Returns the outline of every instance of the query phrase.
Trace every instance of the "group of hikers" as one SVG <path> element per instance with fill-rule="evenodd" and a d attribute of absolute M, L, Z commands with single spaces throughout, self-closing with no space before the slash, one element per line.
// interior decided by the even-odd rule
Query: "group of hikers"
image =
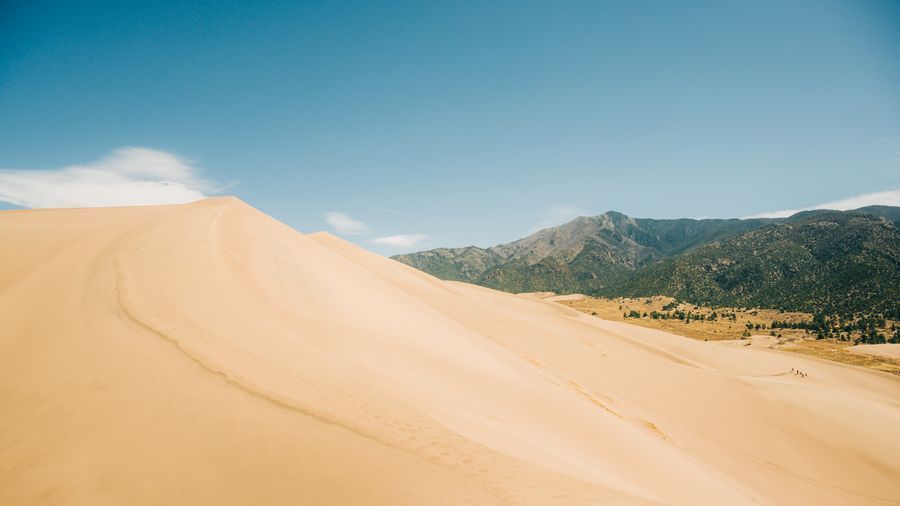
<path fill-rule="evenodd" d="M 791 371 L 794 375 L 798 375 L 802 377 L 806 377 L 807 375 L 807 373 L 802 372 L 798 369 L 796 369 L 792 368 Z"/>

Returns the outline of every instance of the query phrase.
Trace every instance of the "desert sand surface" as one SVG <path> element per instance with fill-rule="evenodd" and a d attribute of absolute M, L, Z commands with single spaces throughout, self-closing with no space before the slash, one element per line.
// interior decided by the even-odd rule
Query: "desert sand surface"
<path fill-rule="evenodd" d="M 897 504 L 900 494 L 900 377 L 756 347 L 727 347 L 592 317 L 558 304 L 440 280 L 324 233 L 303 235 L 231 197 L 177 206 L 1 212 L 0 222 L 0 504 L 134 505 L 153 504 L 791 504 Z M 789 374 L 792 368 L 805 370 L 807 378 Z"/>
<path fill-rule="evenodd" d="M 859 354 L 880 356 L 890 358 L 900 358 L 900 345 L 896 344 L 874 344 L 864 345 L 857 345 L 846 348 L 848 351 Z"/>
<path fill-rule="evenodd" d="M 586 297 L 582 294 L 568 294 L 564 295 L 555 295 L 548 297 L 544 299 L 552 302 L 567 301 L 577 301 L 582 300 Z"/>

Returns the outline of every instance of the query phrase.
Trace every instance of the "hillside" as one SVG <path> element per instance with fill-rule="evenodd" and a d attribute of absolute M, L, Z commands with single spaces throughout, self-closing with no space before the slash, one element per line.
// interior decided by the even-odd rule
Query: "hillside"
<path fill-rule="evenodd" d="M 745 307 L 773 307 L 801 311 L 851 314 L 874 311 L 896 318 L 900 296 L 900 231 L 891 224 L 868 215 L 834 212 L 797 217 L 785 223 L 766 226 L 719 243 L 707 244 L 683 255 L 666 259 L 638 271 L 614 289 L 625 295 L 643 295 L 661 293 L 703 305 L 727 305 Z"/>
<path fill-rule="evenodd" d="M 887 504 L 899 501 L 900 443 L 892 431 L 900 420 L 897 376 L 787 354 L 697 341 L 646 328 L 594 318 L 558 304 L 439 279 L 326 234 L 303 235 L 235 199 L 219 197 L 188 205 L 0 212 L 0 496 L 0 505 L 194 504 L 241 505 L 348 504 L 643 504 Z"/>
<path fill-rule="evenodd" d="M 611 211 L 595 217 L 579 217 L 563 225 L 541 230 L 523 239 L 485 249 L 472 246 L 463 248 L 444 248 L 396 256 L 392 258 L 442 278 L 476 283 L 508 291 L 527 291 L 536 286 L 569 286 L 582 280 L 598 279 L 596 274 L 632 270 L 664 257 L 679 253 L 697 245 L 724 238 L 764 225 L 771 220 L 667 220 L 637 219 Z"/>
<path fill-rule="evenodd" d="M 399 255 L 393 258 L 442 278 L 466 281 L 510 292 L 554 291 L 561 293 L 584 293 L 606 296 L 668 295 L 699 304 L 754 305 L 809 311 L 821 309 L 838 312 L 876 311 L 894 314 L 900 266 L 897 260 L 898 241 L 896 223 L 900 215 L 900 207 L 872 206 L 852 212 L 820 211 L 801 212 L 787 219 L 677 220 L 635 219 L 613 211 L 594 217 L 581 217 L 563 225 L 546 229 L 514 242 L 485 249 L 470 247 Z"/>
<path fill-rule="evenodd" d="M 472 246 L 463 248 L 440 248 L 408 255 L 399 255 L 394 258 L 411 266 L 445 280 L 474 282 L 487 270 L 503 262 L 505 258 L 491 250 Z"/>

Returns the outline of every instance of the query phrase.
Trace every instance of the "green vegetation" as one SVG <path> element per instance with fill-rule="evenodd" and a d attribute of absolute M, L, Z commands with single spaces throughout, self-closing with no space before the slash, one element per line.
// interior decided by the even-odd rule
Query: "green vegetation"
<path fill-rule="evenodd" d="M 804 329 L 808 332 L 815 334 L 817 339 L 833 338 L 843 341 L 851 341 L 857 344 L 871 344 L 900 343 L 900 329 L 894 323 L 889 330 L 886 320 L 882 318 L 871 318 L 861 317 L 853 320 L 843 321 L 839 318 L 829 317 L 821 313 L 817 313 L 810 322 L 801 322 L 789 323 L 776 321 L 772 323 L 772 328 L 781 328 Z M 859 338 L 851 339 L 851 333 L 859 333 Z"/>
<path fill-rule="evenodd" d="M 900 232 L 891 224 L 871 216 L 833 212 L 766 226 L 740 235 L 724 242 L 705 245 L 677 257 L 668 258 L 637 271 L 612 289 L 617 295 L 642 296 L 651 293 L 660 293 L 705 306 L 765 307 L 842 316 L 846 319 L 855 315 L 877 316 L 898 319 L 900 309 Z"/>
<path fill-rule="evenodd" d="M 825 337 L 848 333 L 847 325 L 866 325 L 868 340 L 895 339 L 896 331 L 880 328 L 872 334 L 870 320 L 900 320 L 900 207 L 875 206 L 852 212 L 820 211 L 804 212 L 782 220 L 661 220 L 635 219 L 613 211 L 596 217 L 578 218 L 562 226 L 543 230 L 513 243 L 487 248 L 438 249 L 394 258 L 442 278 L 465 281 L 511 292 L 552 291 L 559 293 L 583 293 L 602 297 L 667 295 L 694 304 L 711 307 L 763 307 L 823 315 L 808 331 Z M 655 316 L 663 319 L 674 306 Z"/>

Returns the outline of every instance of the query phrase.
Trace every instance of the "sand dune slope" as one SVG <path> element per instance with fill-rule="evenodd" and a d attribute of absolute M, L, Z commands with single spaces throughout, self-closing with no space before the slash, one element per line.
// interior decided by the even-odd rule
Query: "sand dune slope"
<path fill-rule="evenodd" d="M 896 504 L 900 498 L 900 379 L 888 375 L 766 350 L 730 348 L 589 317 L 552 303 L 439 280 L 325 234 L 302 235 L 231 197 L 181 206 L 0 212 L 0 504 Z M 805 379 L 788 373 L 793 367 L 810 373 Z"/>

